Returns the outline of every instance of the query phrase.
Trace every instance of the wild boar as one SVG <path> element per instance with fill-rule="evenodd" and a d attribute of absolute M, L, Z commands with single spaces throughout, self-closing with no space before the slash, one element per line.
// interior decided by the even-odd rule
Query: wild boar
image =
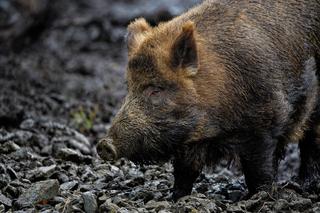
<path fill-rule="evenodd" d="M 282 156 L 287 142 L 299 142 L 301 157 L 300 179 L 306 189 L 319 180 L 320 174 L 320 142 L 317 127 L 320 123 L 319 77 L 320 63 L 320 0 L 314 0 L 208 0 L 168 22 L 152 27 L 142 17 L 134 21 L 128 26 L 128 52 L 127 81 L 128 93 L 121 108 L 115 117 L 106 137 L 100 141 L 97 147 L 98 154 L 105 160 L 113 160 L 124 156 L 132 161 L 146 163 L 173 160 L 175 182 L 173 196 L 175 200 L 191 192 L 193 183 L 205 166 L 212 167 L 222 158 L 238 158 L 241 165 L 250 194 L 269 189 L 276 176 L 278 163 Z"/>

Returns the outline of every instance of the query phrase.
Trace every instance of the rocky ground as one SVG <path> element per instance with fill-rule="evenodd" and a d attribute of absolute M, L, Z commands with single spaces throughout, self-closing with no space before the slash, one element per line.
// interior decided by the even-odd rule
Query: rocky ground
<path fill-rule="evenodd" d="M 153 24 L 169 19 L 198 2 L 197 0 L 163 0 L 159 1 L 137 0 L 54 0 L 0 0 L 0 212 L 185 212 L 320 212 L 320 195 L 303 193 L 297 183 L 287 181 L 296 175 L 298 164 L 298 155 L 296 145 L 289 146 L 286 160 L 281 163 L 279 174 L 278 192 L 273 195 L 262 192 L 247 200 L 239 200 L 247 193 L 243 177 L 236 167 L 227 168 L 224 162 L 209 171 L 205 171 L 197 180 L 192 195 L 173 203 L 171 199 L 173 180 L 171 164 L 157 165 L 136 165 L 124 159 L 120 160 L 113 164 L 101 161 L 97 156 L 95 148 L 98 139 L 105 134 L 111 119 L 125 94 L 124 74 L 126 59 L 124 39 L 127 23 L 136 17 L 144 16 Z"/>

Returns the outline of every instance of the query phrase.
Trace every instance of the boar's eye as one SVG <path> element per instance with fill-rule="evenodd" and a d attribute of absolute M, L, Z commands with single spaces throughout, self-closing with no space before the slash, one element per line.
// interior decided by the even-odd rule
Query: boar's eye
<path fill-rule="evenodd" d="M 159 96 L 163 89 L 162 88 L 154 87 L 148 87 L 145 91 L 146 95 L 149 97 Z"/>
<path fill-rule="evenodd" d="M 162 94 L 163 92 L 163 88 L 150 86 L 151 87 L 148 87 L 145 91 L 145 96 L 151 100 L 152 104 L 159 104 L 161 101 Z"/>
<path fill-rule="evenodd" d="M 159 95 L 161 91 L 159 90 L 152 90 L 151 92 L 150 90 L 149 96 L 155 96 Z"/>

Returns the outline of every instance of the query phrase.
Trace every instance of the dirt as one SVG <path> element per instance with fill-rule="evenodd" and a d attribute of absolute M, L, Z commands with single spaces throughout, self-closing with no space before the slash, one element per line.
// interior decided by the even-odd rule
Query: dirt
<path fill-rule="evenodd" d="M 320 195 L 304 193 L 294 180 L 299 164 L 297 145 L 289 145 L 287 156 L 280 166 L 277 186 L 278 190 L 273 194 L 262 192 L 247 200 L 241 200 L 247 193 L 243 176 L 236 166 L 227 167 L 227 163 L 223 162 L 215 168 L 204 171 L 196 182 L 191 196 L 184 197 L 174 204 L 171 199 L 173 182 L 171 162 L 161 165 L 136 165 L 124 159 L 111 164 L 98 158 L 95 148 L 98 139 L 104 136 L 112 118 L 126 93 L 125 82 L 126 51 L 125 38 L 127 24 L 135 18 L 143 16 L 152 24 L 172 18 L 200 1 L 198 0 L 161 0 L 157 1 L 139 0 L 71 0 L 67 1 L 61 0 L 52 1 L 46 0 L 0 0 L 0 164 L 0 212 L 183 212 L 320 212 Z"/>

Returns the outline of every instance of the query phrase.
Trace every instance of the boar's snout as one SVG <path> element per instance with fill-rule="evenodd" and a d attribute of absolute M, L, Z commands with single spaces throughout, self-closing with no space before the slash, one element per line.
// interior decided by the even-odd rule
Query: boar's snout
<path fill-rule="evenodd" d="M 108 161 L 112 161 L 117 159 L 117 153 L 115 148 L 113 144 L 112 143 L 112 139 L 108 138 L 107 138 L 100 140 L 98 144 L 97 145 L 97 152 L 99 156 L 103 159 Z"/>

